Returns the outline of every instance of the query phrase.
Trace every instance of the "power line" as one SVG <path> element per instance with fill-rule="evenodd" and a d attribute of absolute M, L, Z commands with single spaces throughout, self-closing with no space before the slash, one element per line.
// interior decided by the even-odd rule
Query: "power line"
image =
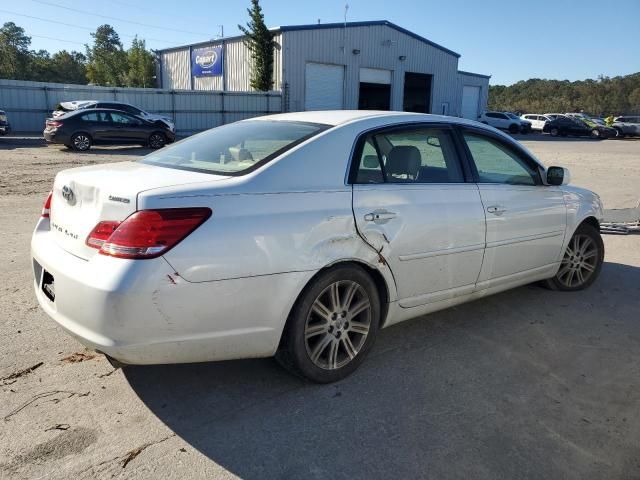
<path fill-rule="evenodd" d="M 14 15 L 37 20 L 58 24 L 66 26 L 85 30 L 93 32 L 93 29 L 86 27 L 74 24 L 67 23 L 59 21 L 47 19 L 39 17 L 23 14 L 2 9 L 0 9 L 0 12 Z M 162 40 L 148 37 L 142 37 L 135 35 L 127 34 L 123 34 L 119 33 L 119 36 L 123 36 L 133 38 L 137 37 L 142 38 L 153 41 L 169 44 L 166 40 Z"/>
<path fill-rule="evenodd" d="M 194 35 L 203 36 L 208 36 L 208 34 L 160 26 L 158 25 L 153 25 L 115 17 L 103 15 L 87 11 L 77 9 L 42 0 L 31 0 L 34 2 L 41 4 L 55 7 L 74 12 L 75 13 L 79 13 L 117 21 L 145 27 L 159 29 L 165 31 L 172 31 Z"/>
<path fill-rule="evenodd" d="M 46 36 L 31 34 L 28 36 L 34 37 L 51 40 L 68 43 L 80 45 L 85 46 L 85 44 L 80 42 L 70 41 L 72 40 L 66 40 L 58 38 Z"/>

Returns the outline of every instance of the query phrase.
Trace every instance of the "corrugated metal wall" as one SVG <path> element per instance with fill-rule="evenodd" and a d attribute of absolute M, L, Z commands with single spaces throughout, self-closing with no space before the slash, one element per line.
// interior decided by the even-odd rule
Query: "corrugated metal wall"
<path fill-rule="evenodd" d="M 295 111 L 304 110 L 305 63 L 312 62 L 346 65 L 345 80 L 345 109 L 358 108 L 359 80 L 359 71 L 361 67 L 392 70 L 391 109 L 396 110 L 403 110 L 404 72 L 433 74 L 431 106 L 432 112 L 439 113 L 442 102 L 450 102 L 449 111 L 450 115 L 459 115 L 460 99 L 457 69 L 458 57 L 410 36 L 386 25 L 373 25 L 344 28 L 334 28 L 286 31 L 282 32 L 284 48 L 283 60 L 284 66 L 283 78 L 290 88 L 289 109 Z M 353 53 L 354 49 L 361 51 L 357 55 Z M 406 60 L 400 60 L 399 56 L 405 56 Z"/>
<path fill-rule="evenodd" d="M 459 110 L 456 115 L 461 115 L 462 93 L 464 86 L 476 86 L 480 87 L 479 114 L 487 110 L 488 99 L 489 81 L 490 79 L 484 76 L 476 75 L 466 72 L 458 72 L 457 80 L 458 86 L 458 96 L 456 100 Z"/>
<path fill-rule="evenodd" d="M 5 110 L 14 131 L 21 132 L 42 132 L 45 120 L 58 102 L 77 100 L 115 100 L 132 104 L 151 113 L 160 113 L 175 119 L 178 134 L 186 135 L 234 121 L 282 111 L 281 93 L 201 91 L 130 88 L 115 88 L 51 83 L 7 80 L 0 79 L 0 109 Z"/>
<path fill-rule="evenodd" d="M 161 72 L 162 87 L 169 89 L 190 89 L 193 80 L 193 90 L 203 90 L 250 91 L 251 61 L 250 53 L 244 43 L 242 38 L 236 37 L 224 41 L 220 40 L 209 43 L 197 44 L 198 48 L 202 47 L 224 45 L 223 55 L 224 59 L 224 76 L 195 77 L 191 80 L 191 71 L 189 47 L 163 51 L 160 52 Z M 273 90 L 280 90 L 282 81 L 282 35 L 278 33 L 275 37 L 276 45 L 274 52 L 274 79 Z"/>

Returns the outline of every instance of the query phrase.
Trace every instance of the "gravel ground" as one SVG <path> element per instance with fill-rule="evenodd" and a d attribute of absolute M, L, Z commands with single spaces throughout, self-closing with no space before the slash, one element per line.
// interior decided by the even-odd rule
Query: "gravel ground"
<path fill-rule="evenodd" d="M 606 260 L 601 277 L 589 291 L 567 294 L 527 286 L 383 330 L 368 360 L 356 374 L 336 385 L 314 386 L 287 375 L 270 359 L 193 365 L 138 367 L 116 370 L 63 333 L 38 307 L 32 291 L 29 246 L 31 231 L 56 171 L 74 166 L 136 158 L 148 151 L 137 148 L 103 148 L 80 155 L 30 140 L 0 139 L 0 220 L 2 227 L 0 319 L 0 478 L 248 478 L 466 478 L 485 479 L 510 478 L 640 479 L 640 236 L 605 236 Z M 559 164 L 571 168 L 575 184 L 598 190 L 608 208 L 634 207 L 640 194 L 640 141 L 571 141 L 528 135 L 521 140 L 547 164 Z"/>

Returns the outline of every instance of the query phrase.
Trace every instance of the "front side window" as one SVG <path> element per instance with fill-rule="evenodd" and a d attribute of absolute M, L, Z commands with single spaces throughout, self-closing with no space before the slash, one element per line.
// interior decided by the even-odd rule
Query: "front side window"
<path fill-rule="evenodd" d="M 494 183 L 520 185 L 529 185 L 533 186 L 541 183 L 538 169 L 530 165 L 525 159 L 497 140 L 477 134 L 465 133 L 464 138 L 476 167 L 480 183 Z"/>
<path fill-rule="evenodd" d="M 224 175 L 243 175 L 283 153 L 289 149 L 329 128 L 328 125 L 305 122 L 283 121 L 252 120 L 233 123 L 206 131 L 164 148 L 143 158 L 141 162 L 165 167 Z"/>
<path fill-rule="evenodd" d="M 139 125 L 142 123 L 138 119 L 122 113 L 110 112 L 110 117 L 111 115 L 112 122 L 118 125 L 128 125 L 130 126 L 135 125 Z"/>
<path fill-rule="evenodd" d="M 405 130 L 396 130 L 369 135 L 365 140 L 356 177 L 356 183 L 456 183 L 465 181 L 463 175 L 450 131 L 436 128 L 412 128 Z"/>

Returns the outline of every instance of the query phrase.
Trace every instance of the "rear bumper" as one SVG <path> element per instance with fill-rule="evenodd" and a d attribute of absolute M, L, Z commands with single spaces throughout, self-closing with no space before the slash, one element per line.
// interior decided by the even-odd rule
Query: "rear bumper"
<path fill-rule="evenodd" d="M 51 143 L 56 143 L 63 144 L 67 140 L 66 136 L 64 137 L 60 135 L 57 131 L 53 130 L 44 130 L 43 132 L 43 136 L 46 142 Z"/>
<path fill-rule="evenodd" d="M 41 219 L 34 232 L 31 245 L 35 276 L 34 285 L 36 296 L 43 310 L 71 335 L 86 346 L 129 364 L 153 364 L 195 362 L 269 356 L 275 354 L 288 313 L 297 294 L 313 272 L 300 272 L 213 282 L 191 283 L 181 278 L 162 257 L 148 260 L 123 260 L 97 254 L 89 260 L 80 259 L 60 248 L 50 236 L 48 219 Z M 54 277 L 55 299 L 50 301 L 42 288 L 43 270 Z"/>

